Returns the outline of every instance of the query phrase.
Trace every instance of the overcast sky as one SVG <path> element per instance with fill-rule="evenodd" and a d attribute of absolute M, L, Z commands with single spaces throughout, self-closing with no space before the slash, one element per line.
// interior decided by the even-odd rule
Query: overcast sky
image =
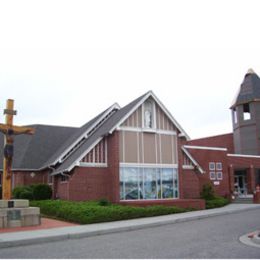
<path fill-rule="evenodd" d="M 122 106 L 148 91 L 152 90 L 191 137 L 195 138 L 225 133 L 232 131 L 230 106 L 247 70 L 251 67 L 260 76 L 260 1 L 241 1 L 197 1 L 151 1 L 134 0 L 128 1 L 64 1 L 35 1 L 0 1 L 0 111 L 4 110 L 6 99 L 11 98 L 15 100 L 15 108 L 19 111 L 13 122 L 20 125 L 40 123 L 45 124 L 80 126 L 115 102 Z M 0 123 L 5 121 L 1 111 Z"/>

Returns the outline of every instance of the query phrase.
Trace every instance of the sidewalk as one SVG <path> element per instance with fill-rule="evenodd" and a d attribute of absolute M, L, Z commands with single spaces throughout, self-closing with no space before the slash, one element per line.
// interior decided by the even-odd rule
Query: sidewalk
<path fill-rule="evenodd" d="M 5 233 L 0 233 L 0 248 L 10 247 L 56 241 L 68 239 L 88 237 L 93 236 L 111 233 L 134 230 L 162 225 L 188 221 L 206 218 L 216 216 L 257 209 L 260 209 L 260 204 L 231 204 L 224 207 L 208 210 L 203 210 L 184 213 L 160 216 L 156 217 L 142 218 L 130 220 L 119 221 L 84 225 L 77 225 L 65 227 L 41 229 L 30 231 L 11 232 Z"/>

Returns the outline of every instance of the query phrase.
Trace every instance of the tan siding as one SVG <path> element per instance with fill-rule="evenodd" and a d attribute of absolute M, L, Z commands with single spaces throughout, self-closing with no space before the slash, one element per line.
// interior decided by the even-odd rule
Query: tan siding
<path fill-rule="evenodd" d="M 156 117 L 157 125 L 157 129 L 160 129 L 160 110 L 159 106 L 156 105 Z"/>
<path fill-rule="evenodd" d="M 126 130 L 125 135 L 125 162 L 130 163 L 138 163 L 137 152 L 137 133 L 135 132 L 127 132 Z"/>
<path fill-rule="evenodd" d="M 158 120 L 160 120 L 160 130 L 162 130 L 164 125 L 163 116 L 164 118 L 163 113 L 163 112 L 160 108 L 159 111 L 160 116 Z"/>
<path fill-rule="evenodd" d="M 120 162 L 124 162 L 123 155 L 123 131 L 120 131 L 119 134 L 119 158 Z"/>
<path fill-rule="evenodd" d="M 142 163 L 144 162 L 143 155 L 143 133 L 138 133 L 139 137 L 139 162 Z"/>
<path fill-rule="evenodd" d="M 177 152 L 177 136 L 172 136 L 172 144 L 173 158 L 173 163 L 176 164 L 178 163 Z"/>
<path fill-rule="evenodd" d="M 162 159 L 162 163 L 165 164 L 171 164 L 173 163 L 172 158 L 173 153 L 172 152 L 172 147 L 171 136 L 169 135 L 161 135 L 161 147 Z"/>
<path fill-rule="evenodd" d="M 155 145 L 155 141 L 154 134 L 149 134 L 145 133 L 143 134 L 144 140 L 144 163 L 156 163 Z"/>
<path fill-rule="evenodd" d="M 161 160 L 160 145 L 160 135 L 156 134 L 156 141 L 157 155 L 157 163 L 160 164 L 161 164 Z"/>
<path fill-rule="evenodd" d="M 137 113 L 138 111 L 138 127 L 142 127 L 142 106 L 139 107 Z"/>

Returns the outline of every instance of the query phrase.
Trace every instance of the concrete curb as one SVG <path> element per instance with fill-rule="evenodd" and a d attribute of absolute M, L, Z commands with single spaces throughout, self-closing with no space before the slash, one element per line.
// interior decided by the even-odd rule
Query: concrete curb
<path fill-rule="evenodd" d="M 249 238 L 249 235 L 251 234 L 248 234 L 241 236 L 239 239 L 240 242 L 246 245 L 260 248 L 260 238 L 259 238 L 255 236 L 253 238 Z"/>
<path fill-rule="evenodd" d="M 58 241 L 69 239 L 75 239 L 94 236 L 135 230 L 153 227 L 170 224 L 185 222 L 195 220 L 203 219 L 216 216 L 236 213 L 251 210 L 260 209 L 260 205 L 254 205 L 254 207 L 245 206 L 235 207 L 227 206 L 223 208 L 208 210 L 204 210 L 163 216 L 119 221 L 85 225 L 79 226 L 55 228 L 42 230 L 18 232 L 6 233 L 0 234 L 0 248 L 12 247 Z"/>

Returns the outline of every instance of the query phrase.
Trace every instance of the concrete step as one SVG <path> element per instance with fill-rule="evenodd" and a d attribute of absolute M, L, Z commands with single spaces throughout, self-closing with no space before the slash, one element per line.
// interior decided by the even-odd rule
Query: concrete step
<path fill-rule="evenodd" d="M 251 198 L 236 198 L 233 202 L 233 203 L 238 204 L 253 204 L 253 199 Z"/>

